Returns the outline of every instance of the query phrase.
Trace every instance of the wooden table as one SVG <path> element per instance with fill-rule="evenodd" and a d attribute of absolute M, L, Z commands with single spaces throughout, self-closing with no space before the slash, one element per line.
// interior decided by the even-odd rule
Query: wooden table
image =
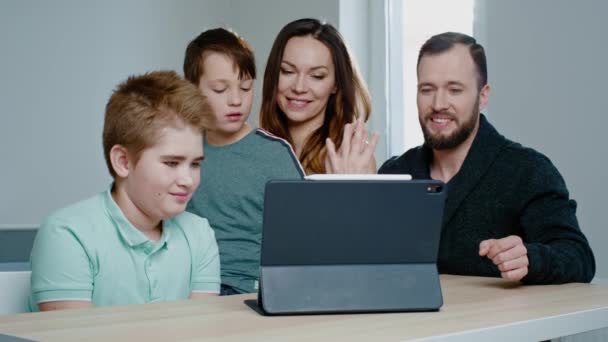
<path fill-rule="evenodd" d="M 441 280 L 445 303 L 440 312 L 268 317 L 261 316 L 243 302 L 247 299 L 253 299 L 254 295 L 208 298 L 196 300 L 29 314 L 0 317 L 0 333 L 46 341 L 174 341 L 212 340 L 217 341 L 301 341 L 338 340 L 361 341 L 466 341 L 479 340 L 496 342 L 503 341 L 538 341 L 608 327 L 608 287 L 600 285 L 578 284 L 543 286 L 522 286 L 499 279 L 442 275 Z"/>

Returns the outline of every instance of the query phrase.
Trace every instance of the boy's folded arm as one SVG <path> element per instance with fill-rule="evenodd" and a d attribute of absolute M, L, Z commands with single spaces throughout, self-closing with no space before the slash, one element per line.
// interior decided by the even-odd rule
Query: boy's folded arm
<path fill-rule="evenodd" d="M 189 299 L 205 298 L 210 297 L 214 297 L 219 295 L 219 293 L 217 292 L 202 292 L 194 291 L 190 293 Z"/>
<path fill-rule="evenodd" d="M 70 300 L 62 301 L 51 301 L 39 303 L 38 306 L 39 310 L 42 311 L 63 310 L 66 309 L 77 309 L 90 308 L 94 307 L 90 301 Z"/>
<path fill-rule="evenodd" d="M 93 272 L 89 256 L 82 243 L 81 238 L 71 227 L 71 223 L 61 220 L 49 220 L 41 227 L 35 240 L 31 255 L 32 277 L 31 281 L 32 289 L 32 304 L 37 305 L 40 310 L 54 310 L 64 308 L 79 308 L 92 306 Z"/>
<path fill-rule="evenodd" d="M 211 228 L 206 220 L 200 222 L 199 239 L 198 247 L 193 258 L 193 271 L 191 287 L 192 291 L 190 297 L 202 295 L 207 295 L 213 293 L 217 294 L 220 290 L 220 264 L 218 246 L 216 241 L 214 232 Z"/>

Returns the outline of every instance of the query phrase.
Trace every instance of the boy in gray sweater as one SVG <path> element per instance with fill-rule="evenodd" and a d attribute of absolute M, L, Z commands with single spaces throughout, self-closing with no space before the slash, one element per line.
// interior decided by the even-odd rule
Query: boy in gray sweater
<path fill-rule="evenodd" d="M 206 97 L 213 110 L 217 121 L 216 128 L 206 131 L 204 141 L 205 160 L 201 165 L 202 181 L 189 204 L 187 210 L 208 219 L 215 232 L 219 248 L 221 267 L 221 295 L 256 292 L 258 285 L 264 189 L 267 182 L 274 179 L 301 179 L 304 173 L 291 147 L 287 142 L 260 129 L 255 129 L 246 122 L 251 110 L 253 95 L 253 83 L 256 76 L 254 55 L 246 41 L 234 33 L 221 27 L 203 32 L 188 45 L 184 63 L 184 73 L 186 78 L 197 86 Z"/>

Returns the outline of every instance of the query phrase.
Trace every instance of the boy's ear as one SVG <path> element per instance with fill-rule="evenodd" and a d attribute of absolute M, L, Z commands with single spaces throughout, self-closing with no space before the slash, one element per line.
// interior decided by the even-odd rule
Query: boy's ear
<path fill-rule="evenodd" d="M 114 145 L 110 151 L 110 159 L 113 169 L 117 176 L 123 178 L 127 177 L 131 169 L 131 165 L 127 149 L 121 145 Z"/>

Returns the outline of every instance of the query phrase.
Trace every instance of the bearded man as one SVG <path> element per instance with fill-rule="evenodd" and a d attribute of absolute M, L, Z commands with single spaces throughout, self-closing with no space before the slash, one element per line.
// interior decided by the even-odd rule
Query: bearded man
<path fill-rule="evenodd" d="M 463 34 L 448 32 L 431 37 L 422 47 L 419 53 L 417 68 L 418 83 L 417 102 L 420 124 L 424 134 L 425 143 L 385 162 L 378 173 L 393 174 L 411 174 L 414 179 L 437 179 L 447 184 L 448 192 L 444 214 L 438 261 L 439 273 L 501 277 L 529 284 L 553 284 L 571 282 L 591 282 L 595 272 L 595 260 L 587 240 L 581 231 L 576 216 L 576 202 L 571 199 L 563 178 L 549 159 L 541 153 L 509 140 L 497 132 L 481 112 L 489 101 L 490 88 L 487 82 L 487 67 L 484 49 L 474 38 Z"/>

